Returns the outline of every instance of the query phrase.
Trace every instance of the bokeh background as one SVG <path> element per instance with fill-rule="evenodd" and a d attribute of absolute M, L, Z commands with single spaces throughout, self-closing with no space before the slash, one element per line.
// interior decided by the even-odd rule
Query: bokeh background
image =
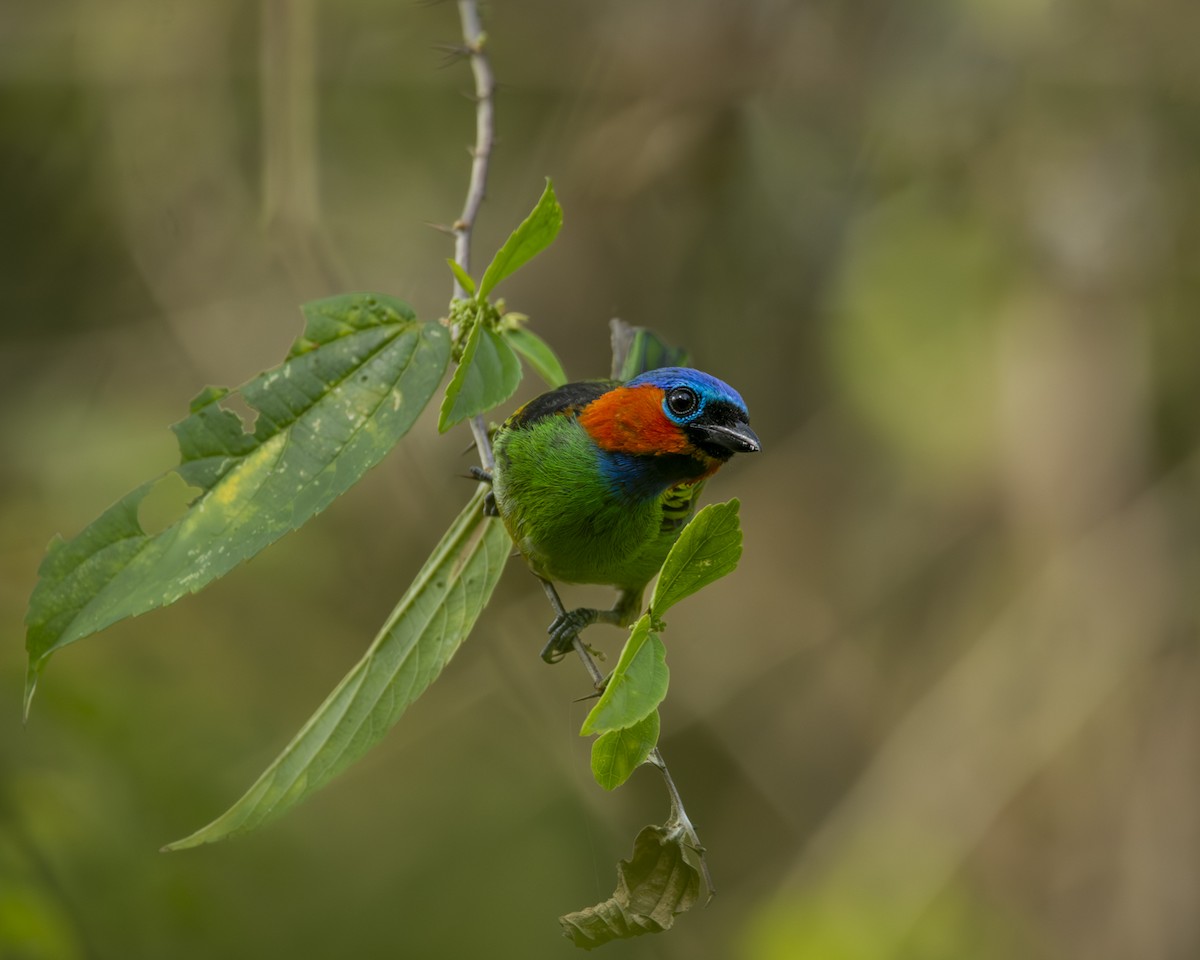
<path fill-rule="evenodd" d="M 720 894 L 665 935 L 607 947 L 609 957 L 804 960 L 1059 958 L 1170 960 L 1200 956 L 1200 460 L 1200 65 L 1196 0 L 739 1 L 529 0 L 486 7 L 501 136 L 474 250 L 483 263 L 553 176 L 567 218 L 558 242 L 502 289 L 580 378 L 607 372 L 609 317 L 658 328 L 743 392 L 766 452 L 731 464 L 710 486 L 712 497 L 741 497 L 747 551 L 737 573 L 672 612 L 663 748 L 704 840 Z M 373 753 L 301 809 L 257 835 L 191 853 L 157 853 L 235 800 L 357 658 L 467 494 L 465 429 L 440 438 L 427 417 L 384 464 L 321 517 L 195 598 L 105 631 L 54 658 L 27 728 L 21 729 L 22 613 L 48 538 L 74 534 L 117 497 L 175 462 L 169 425 L 204 384 L 237 384 L 278 361 L 300 329 L 299 302 L 352 288 L 391 292 L 437 318 L 450 297 L 449 240 L 425 224 L 452 222 L 463 204 L 474 125 L 469 68 L 436 46 L 458 36 L 453 3 L 9 0 L 0 18 L 0 957 L 45 960 L 92 958 L 570 956 L 555 917 L 607 897 L 637 829 L 666 816 L 666 797 L 652 769 L 610 795 L 590 781 L 582 670 L 537 659 L 549 611 L 530 576 L 511 563 L 485 619 L 441 679 Z"/>

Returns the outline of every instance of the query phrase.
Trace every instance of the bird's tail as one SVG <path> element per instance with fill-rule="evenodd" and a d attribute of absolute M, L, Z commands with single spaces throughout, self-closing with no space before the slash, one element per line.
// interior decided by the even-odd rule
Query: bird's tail
<path fill-rule="evenodd" d="M 685 349 L 672 346 L 650 329 L 632 326 L 615 317 L 610 322 L 613 357 L 612 379 L 625 381 L 650 370 L 671 366 L 688 366 L 689 354 Z"/>

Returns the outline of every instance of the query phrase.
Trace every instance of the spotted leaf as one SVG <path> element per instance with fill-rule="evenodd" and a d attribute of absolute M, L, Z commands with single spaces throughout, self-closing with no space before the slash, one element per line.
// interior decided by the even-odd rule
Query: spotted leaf
<path fill-rule="evenodd" d="M 438 386 L 449 360 L 449 335 L 440 324 L 420 323 L 404 303 L 381 295 L 351 294 L 305 304 L 306 329 L 283 364 L 256 377 L 236 391 L 257 416 L 250 431 L 235 412 L 222 406 L 230 391 L 209 387 L 192 402 L 189 416 L 173 426 L 182 458 L 176 472 L 199 492 L 180 518 L 152 536 L 139 523 L 138 508 L 156 482 L 147 482 L 120 500 L 72 540 L 51 543 L 26 614 L 28 666 L 25 709 L 49 655 L 60 648 L 121 620 L 168 604 L 198 590 L 321 511 L 379 461 L 409 429 Z"/>

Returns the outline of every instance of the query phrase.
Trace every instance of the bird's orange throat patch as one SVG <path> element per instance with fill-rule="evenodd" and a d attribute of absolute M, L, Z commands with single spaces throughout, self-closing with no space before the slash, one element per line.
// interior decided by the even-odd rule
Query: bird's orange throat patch
<path fill-rule="evenodd" d="M 693 454 L 697 452 L 682 429 L 668 418 L 662 409 L 663 389 L 650 384 L 635 387 L 617 387 L 601 396 L 588 405 L 579 417 L 579 421 L 599 447 L 607 451 L 634 454 Z"/>

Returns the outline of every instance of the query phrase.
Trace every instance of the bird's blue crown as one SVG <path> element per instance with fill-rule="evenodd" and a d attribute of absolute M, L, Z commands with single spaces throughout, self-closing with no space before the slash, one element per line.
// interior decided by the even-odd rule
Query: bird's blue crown
<path fill-rule="evenodd" d="M 625 386 L 630 388 L 649 385 L 660 388 L 667 398 L 673 390 L 685 387 L 695 391 L 700 402 L 685 415 L 679 416 L 669 406 L 664 400 L 664 413 L 677 423 L 686 423 L 698 417 L 710 401 L 722 401 L 735 405 L 741 412 L 746 413 L 746 405 L 739 393 L 722 380 L 696 369 L 681 367 L 665 367 L 648 371 L 626 382 Z"/>

